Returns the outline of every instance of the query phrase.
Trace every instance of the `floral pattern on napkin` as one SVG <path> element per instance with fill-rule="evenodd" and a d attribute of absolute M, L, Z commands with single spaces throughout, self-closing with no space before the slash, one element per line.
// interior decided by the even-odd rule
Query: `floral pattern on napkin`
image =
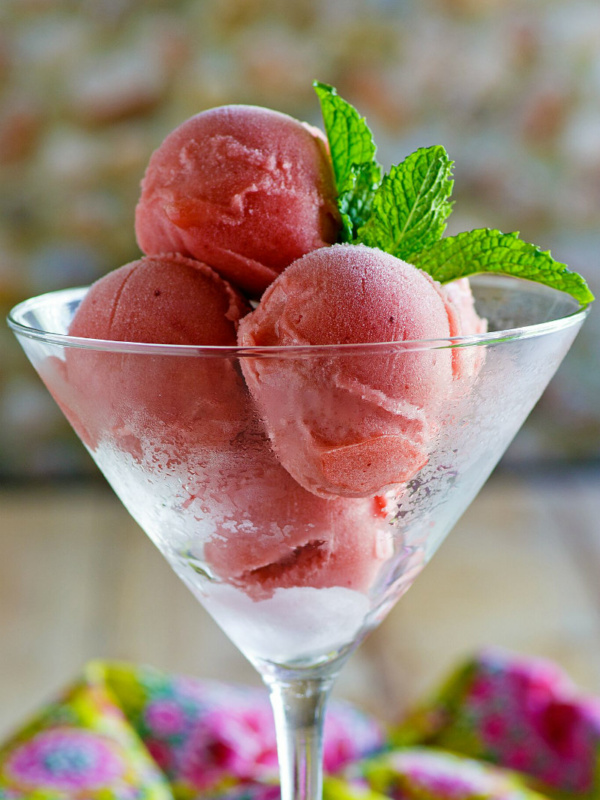
<path fill-rule="evenodd" d="M 0 800 L 279 800 L 275 730 L 266 691 L 166 674 L 152 668 L 92 661 L 80 680 L 0 748 Z M 566 676 L 551 663 L 487 650 L 458 669 L 432 699 L 421 704 L 390 734 L 373 718 L 342 702 L 332 702 L 325 723 L 325 800 L 540 800 L 542 795 L 563 800 L 589 800 L 600 797 L 600 700 L 581 697 Z"/>
<path fill-rule="evenodd" d="M 437 694 L 423 704 L 403 722 L 392 738 L 396 744 L 423 744 L 438 747 L 494 763 L 525 774 L 535 787 L 579 798 L 600 798 L 600 699 L 581 695 L 574 685 L 556 665 L 546 660 L 521 657 L 491 649 L 459 668 Z"/>
<path fill-rule="evenodd" d="M 250 791 L 253 796 L 278 794 L 276 741 L 272 713 L 265 691 L 165 674 L 155 669 L 94 662 L 87 666 L 82 679 L 0 750 L 0 800 L 23 798 L 34 800 L 165 800 L 175 797 L 182 800 L 199 796 L 234 795 Z M 385 739 L 383 726 L 346 703 L 333 702 L 325 724 L 325 769 L 331 772 L 382 748 Z"/>
<path fill-rule="evenodd" d="M 542 795 L 537 795 L 528 788 L 523 777 L 507 770 L 493 767 L 484 763 L 436 749 L 415 747 L 390 752 L 362 763 L 357 768 L 369 789 L 394 800 L 483 800 L 488 797 L 497 800 L 541 800 Z"/>
<path fill-rule="evenodd" d="M 53 703 L 0 750 L 0 800 L 130 800 L 172 800 L 173 796 L 168 781 L 133 728 L 108 687 L 98 678 L 101 671 L 100 665 L 91 665 L 82 679 Z"/>

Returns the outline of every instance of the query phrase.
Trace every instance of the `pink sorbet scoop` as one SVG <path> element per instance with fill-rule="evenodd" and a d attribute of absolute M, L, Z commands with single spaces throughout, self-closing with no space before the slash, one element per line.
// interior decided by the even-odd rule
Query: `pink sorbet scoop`
<path fill-rule="evenodd" d="M 113 437 L 134 455 L 145 440 L 166 439 L 174 453 L 173 458 L 184 459 L 187 452 L 197 442 L 225 441 L 237 435 L 244 413 L 246 389 L 233 363 L 222 358 L 214 359 L 195 354 L 178 356 L 105 350 L 68 348 L 66 362 L 52 366 L 49 380 L 57 400 L 66 406 L 65 411 L 88 446 L 94 449 L 100 437 Z M 125 342 L 143 342 L 173 345 L 235 345 L 238 320 L 250 310 L 242 296 L 205 264 L 177 255 L 161 255 L 132 262 L 106 275 L 92 286 L 79 307 L 69 329 L 70 336 Z"/>
<path fill-rule="evenodd" d="M 350 498 L 322 499 L 302 488 L 278 462 L 270 448 L 268 439 L 258 426 L 250 426 L 236 439 L 236 450 L 215 452 L 206 474 L 194 493 L 199 504 L 215 525 L 215 532 L 205 547 L 205 560 L 219 577 L 255 599 L 268 598 L 275 590 L 296 587 L 330 588 L 336 586 L 366 594 L 392 553 L 392 541 L 385 511 L 385 498 L 354 499 Z M 186 488 L 190 491 L 194 484 L 192 479 Z"/>
<path fill-rule="evenodd" d="M 302 358 L 243 359 L 242 366 L 246 381 L 261 413 L 279 461 L 304 488 L 322 497 L 365 497 L 382 493 L 386 488 L 408 481 L 427 463 L 430 438 L 437 432 L 438 415 L 463 366 L 450 349 L 404 349 L 392 346 L 381 349 L 334 349 Z M 241 346 L 343 345 L 414 340 L 444 339 L 461 334 L 459 312 L 442 287 L 420 270 L 384 252 L 362 246 L 338 245 L 313 252 L 294 263 L 268 288 L 256 310 L 241 321 L 237 338 Z M 469 288 L 460 287 L 461 297 Z"/>
<path fill-rule="evenodd" d="M 173 131 L 151 157 L 142 185 L 141 195 L 136 211 L 136 233 L 139 245 L 145 253 L 178 252 L 205 262 L 249 294 L 258 296 L 286 266 L 306 253 L 335 242 L 340 224 L 332 169 L 325 138 L 319 131 L 284 114 L 254 106 L 232 105 L 209 110 L 192 117 Z"/>

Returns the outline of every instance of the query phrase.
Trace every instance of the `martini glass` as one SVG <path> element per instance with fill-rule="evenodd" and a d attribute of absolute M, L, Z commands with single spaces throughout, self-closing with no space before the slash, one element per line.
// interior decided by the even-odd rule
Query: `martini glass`
<path fill-rule="evenodd" d="M 105 341 L 68 337 L 69 324 L 87 289 L 65 290 L 30 299 L 14 308 L 8 320 L 30 360 L 120 499 L 192 592 L 261 675 L 269 689 L 275 716 L 283 800 L 319 800 L 322 784 L 322 729 L 326 701 L 334 679 L 348 656 L 411 585 L 489 475 L 566 354 L 588 312 L 568 295 L 534 283 L 496 276 L 472 279 L 478 314 L 488 320 L 489 333 L 447 340 L 309 347 L 222 348 Z M 302 487 L 283 466 L 269 437 L 272 420 L 262 418 L 243 378 L 249 372 L 281 376 L 282 389 L 302 375 L 291 401 L 282 402 L 276 427 L 293 439 L 306 408 L 345 425 L 344 414 L 369 421 L 370 407 L 363 396 L 341 404 L 335 377 L 344 374 L 418 375 L 418 392 L 431 399 L 429 383 L 440 371 L 452 375 L 440 400 L 423 399 L 424 424 L 419 433 L 420 455 L 401 482 L 365 496 L 321 497 Z M 351 469 L 377 471 L 379 465 L 358 457 Z M 406 440 L 416 438 L 407 419 Z M 298 398 L 298 385 L 307 396 Z"/>

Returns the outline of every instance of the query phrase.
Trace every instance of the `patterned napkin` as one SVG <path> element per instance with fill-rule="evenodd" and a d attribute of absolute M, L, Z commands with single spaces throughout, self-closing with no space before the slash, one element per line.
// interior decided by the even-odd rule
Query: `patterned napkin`
<path fill-rule="evenodd" d="M 270 707 L 265 691 L 164 674 L 154 669 L 92 661 L 79 680 L 0 749 L 0 800 L 226 800 L 276 800 L 279 796 L 275 737 Z M 552 664 L 487 650 L 461 667 L 431 699 L 423 703 L 392 732 L 346 703 L 333 702 L 327 717 L 325 737 L 325 800 L 376 800 L 383 797 L 410 800 L 540 800 L 540 793 L 563 800 L 600 798 L 600 701 L 581 697 L 566 677 Z"/>

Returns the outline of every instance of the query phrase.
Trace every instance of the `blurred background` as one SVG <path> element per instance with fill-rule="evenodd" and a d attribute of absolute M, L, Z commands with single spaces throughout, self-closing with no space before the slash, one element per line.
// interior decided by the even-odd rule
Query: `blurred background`
<path fill-rule="evenodd" d="M 177 123 L 209 106 L 233 102 L 263 104 L 319 125 L 319 107 L 310 83 L 315 78 L 331 83 L 366 116 L 379 144 L 379 159 L 388 167 L 420 145 L 443 143 L 455 161 L 455 204 L 450 233 L 481 225 L 517 231 L 585 275 L 600 295 L 600 4 L 592 0 L 212 0 L 4 0 L 0 7 L 0 310 L 32 294 L 87 283 L 139 255 L 133 232 L 133 215 L 141 178 L 151 152 Z M 9 480 L 95 476 L 96 472 L 5 327 L 0 329 L 0 479 Z M 600 311 L 593 313 L 569 358 L 505 460 L 510 465 L 567 460 L 592 461 L 600 458 Z"/>

